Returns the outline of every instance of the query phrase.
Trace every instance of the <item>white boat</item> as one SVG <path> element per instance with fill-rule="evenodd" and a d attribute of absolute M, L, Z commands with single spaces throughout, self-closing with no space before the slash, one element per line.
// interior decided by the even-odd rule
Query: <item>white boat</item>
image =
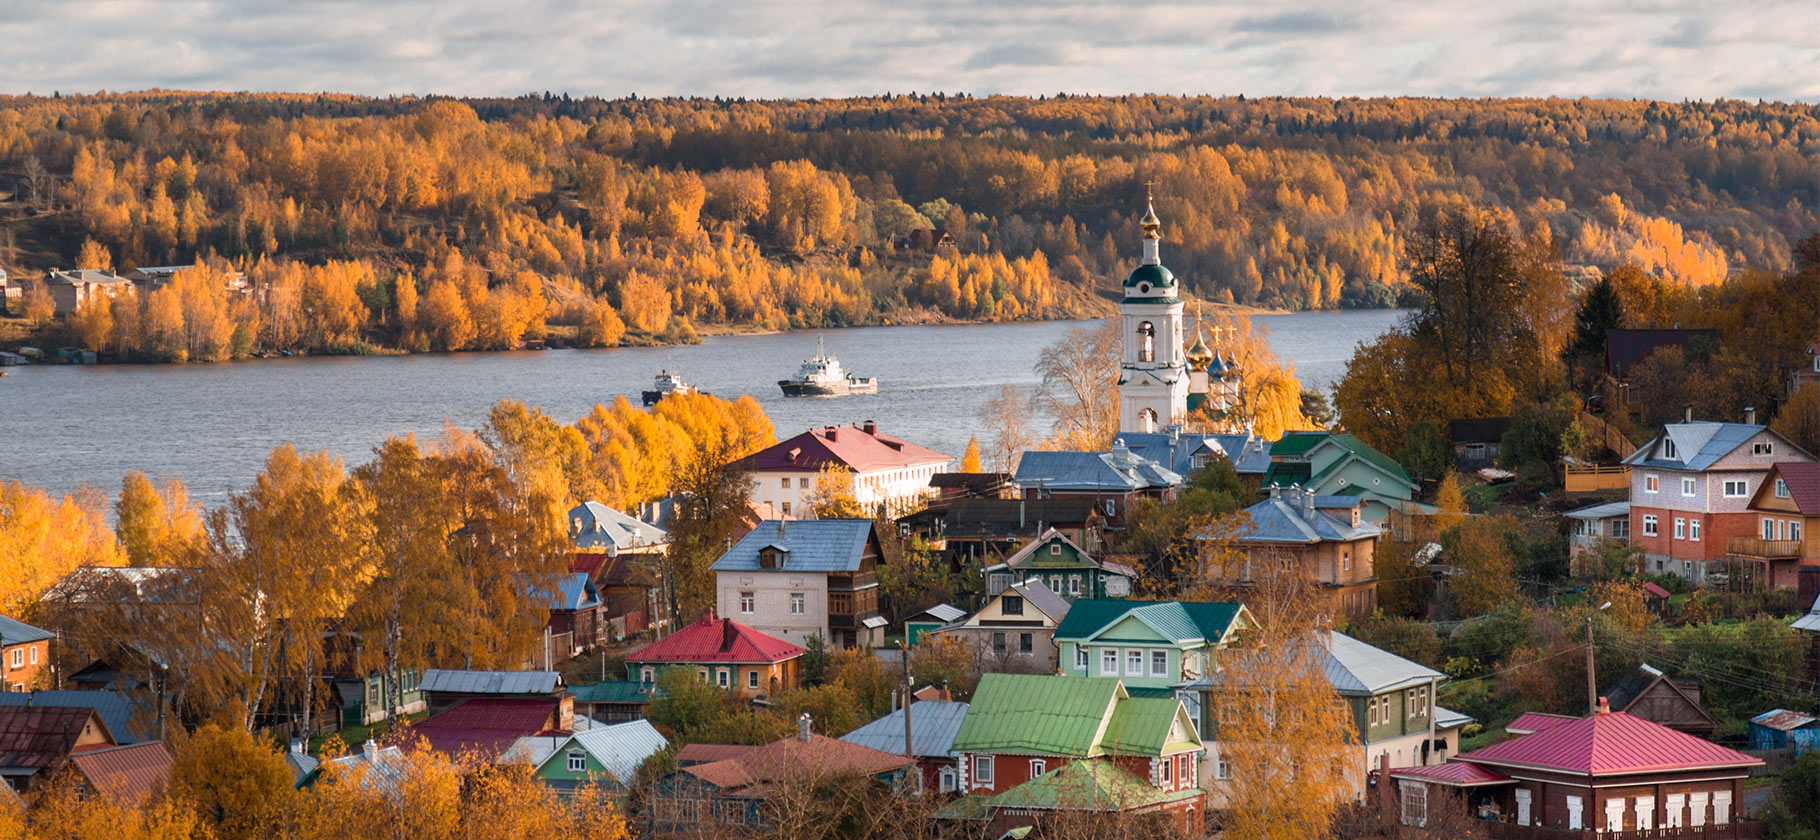
<path fill-rule="evenodd" d="M 683 381 L 679 374 L 668 370 L 661 370 L 654 380 L 653 389 L 642 391 L 642 400 L 644 405 L 648 407 L 654 405 L 672 393 L 695 393 L 697 389 Z"/>
<path fill-rule="evenodd" d="M 804 361 L 796 376 L 777 382 L 786 397 L 836 397 L 854 394 L 876 394 L 878 390 L 877 378 L 862 378 L 845 371 L 838 359 L 827 354 L 824 341 L 818 338 L 818 352 L 814 357 Z"/>

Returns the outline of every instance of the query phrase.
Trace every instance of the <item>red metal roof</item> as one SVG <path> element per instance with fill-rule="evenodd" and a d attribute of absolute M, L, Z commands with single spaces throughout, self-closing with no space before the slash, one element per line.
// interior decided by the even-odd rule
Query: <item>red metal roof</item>
<path fill-rule="evenodd" d="M 113 739 L 96 711 L 87 707 L 0 707 L 0 766 L 37 770 L 57 765 L 69 756 L 84 733 L 85 727 L 92 725 L 112 743 Z"/>
<path fill-rule="evenodd" d="M 762 788 L 773 782 L 812 768 L 820 772 L 874 775 L 912 764 L 912 759 L 812 733 L 808 742 L 793 736 L 754 748 L 738 756 L 720 761 L 686 767 L 682 771 L 694 775 L 727 792 L 738 792 L 742 788 Z"/>
<path fill-rule="evenodd" d="M 1811 515 L 1820 514 L 1820 462 L 1779 462 L 1774 465 L 1775 472 L 1787 485 L 1790 496 L 1802 514 Z"/>
<path fill-rule="evenodd" d="M 1558 725 L 1575 721 L 1580 718 L 1571 716 L 1532 712 L 1523 714 L 1506 726 L 1505 730 L 1511 734 L 1518 735 L 1524 735 L 1533 734 Z"/>
<path fill-rule="evenodd" d="M 1393 769 L 1389 774 L 1396 778 L 1407 778 L 1457 787 L 1467 787 L 1507 782 L 1511 779 L 1502 773 L 1464 761 L 1455 761 L 1446 764 L 1422 767 Z"/>
<path fill-rule="evenodd" d="M 1588 716 L 1457 756 L 1457 760 L 1485 764 L 1542 768 L 1595 776 L 1625 773 L 1653 772 L 1758 765 L 1764 761 L 1620 711 Z"/>
<path fill-rule="evenodd" d="M 1672 595 L 1664 588 L 1652 582 L 1646 582 L 1643 587 L 1644 591 L 1651 596 L 1662 599 L 1667 599 Z"/>
<path fill-rule="evenodd" d="M 517 738 L 550 731 L 560 711 L 558 701 L 540 699 L 473 698 L 459 703 L 448 710 L 414 726 L 411 732 L 424 738 L 432 749 L 451 754 L 474 751 L 495 755 L 503 754 Z"/>
<path fill-rule="evenodd" d="M 113 746 L 81 750 L 72 755 L 72 760 L 88 781 L 104 793 L 118 801 L 132 803 L 162 788 L 168 778 L 173 757 L 161 742 L 153 741 L 123 746 Z"/>
<path fill-rule="evenodd" d="M 734 462 L 733 468 L 749 471 L 815 471 L 830 463 L 846 467 L 856 472 L 867 472 L 953 461 L 952 457 L 882 433 L 867 424 L 870 428 L 854 425 L 813 429 Z"/>
<path fill-rule="evenodd" d="M 674 633 L 627 655 L 624 661 L 663 663 L 774 663 L 793 659 L 805 653 L 803 648 L 746 626 L 730 619 L 716 618 L 710 613 L 702 619 L 686 626 Z"/>

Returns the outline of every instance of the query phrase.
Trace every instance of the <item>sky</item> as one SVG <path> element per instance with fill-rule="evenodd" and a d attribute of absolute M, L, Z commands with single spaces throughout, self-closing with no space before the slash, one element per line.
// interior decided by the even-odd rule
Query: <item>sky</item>
<path fill-rule="evenodd" d="M 1073 2 L 1069 0 L 651 0 L 647 2 L 424 0 L 324 2 L 309 0 L 60 0 L 56 2 L 0 2 L 0 92 L 45 94 L 146 88 L 490 96 L 550 91 L 579 95 L 830 97 L 904 92 L 1271 95 L 1578 96 L 1666 99 L 1820 100 L 1820 5 L 1812 2 L 1595 0 L 1164 2 Z"/>

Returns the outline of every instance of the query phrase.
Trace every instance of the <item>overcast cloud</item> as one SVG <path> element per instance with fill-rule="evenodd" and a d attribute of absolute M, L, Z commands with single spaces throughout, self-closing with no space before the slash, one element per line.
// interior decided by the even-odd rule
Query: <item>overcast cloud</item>
<path fill-rule="evenodd" d="M 842 0 L 680 0 L 588 4 L 561 0 L 360 2 L 159 0 L 81 0 L 53 3 L 0 0 L 0 93 L 83 92 L 153 88 L 510 95 L 547 90 L 582 95 L 825 97 L 907 91 L 1029 94 L 1150 92 L 1266 95 L 1607 96 L 1678 100 L 1726 97 L 1820 101 L 1820 4 L 1793 2 L 1676 2 L 1641 0 L 1528 0 L 1203 3 Z"/>

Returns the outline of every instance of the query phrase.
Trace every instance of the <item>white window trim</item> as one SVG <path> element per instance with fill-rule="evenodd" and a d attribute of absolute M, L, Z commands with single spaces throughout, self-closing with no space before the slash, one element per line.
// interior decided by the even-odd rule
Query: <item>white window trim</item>
<path fill-rule="evenodd" d="M 12 651 L 11 662 L 11 667 L 15 669 L 24 667 L 24 648 L 16 648 Z"/>
<path fill-rule="evenodd" d="M 1697 542 L 1701 540 L 1701 521 L 1695 517 L 1689 520 L 1689 541 Z"/>
<path fill-rule="evenodd" d="M 1749 485 L 1748 480 L 1727 480 L 1723 482 L 1722 493 L 1724 498 L 1743 498 L 1749 496 Z"/>
<path fill-rule="evenodd" d="M 1125 662 L 1125 676 L 1144 677 L 1147 658 L 1143 649 L 1126 649 L 1124 654 Z"/>
<path fill-rule="evenodd" d="M 1653 514 L 1646 514 L 1642 516 L 1643 524 L 1643 535 L 1648 536 L 1659 536 L 1659 521 L 1657 516 Z"/>
<path fill-rule="evenodd" d="M 1164 650 L 1154 650 L 1150 652 L 1149 677 L 1168 677 L 1168 653 Z"/>
<path fill-rule="evenodd" d="M 1693 478 L 1685 477 L 1681 479 L 1681 495 L 1684 497 L 1694 497 L 1696 494 L 1696 483 Z"/>
<path fill-rule="evenodd" d="M 1659 476 L 1652 474 L 1645 474 L 1643 480 L 1644 492 L 1654 494 L 1659 492 L 1659 484 L 1660 486 Z"/>
<path fill-rule="evenodd" d="M 1030 759 L 1029 775 L 1031 779 L 1041 775 L 1046 772 L 1046 761 L 1043 759 Z"/>
<path fill-rule="evenodd" d="M 1674 517 L 1674 539 L 1685 539 L 1686 535 L 1686 519 L 1682 517 Z"/>
<path fill-rule="evenodd" d="M 977 785 L 991 786 L 993 782 L 993 757 L 989 755 L 979 755 L 974 757 L 974 780 Z"/>
<path fill-rule="evenodd" d="M 1089 670 L 1091 662 L 1090 652 L 1085 646 L 1077 645 L 1075 648 L 1075 669 L 1084 673 Z"/>
<path fill-rule="evenodd" d="M 755 690 L 759 688 L 759 673 L 757 669 L 748 670 L 747 679 L 747 688 Z"/>
<path fill-rule="evenodd" d="M 1103 648 L 1101 652 L 1100 675 L 1114 677 L 1119 676 L 1120 665 L 1119 660 L 1119 651 L 1115 648 Z"/>

